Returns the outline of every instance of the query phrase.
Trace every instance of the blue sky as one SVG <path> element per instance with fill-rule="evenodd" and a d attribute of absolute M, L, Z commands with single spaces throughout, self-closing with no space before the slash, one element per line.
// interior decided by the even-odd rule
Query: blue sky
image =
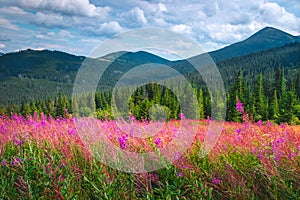
<path fill-rule="evenodd" d="M 295 35 L 300 35 L 300 0 L 253 0 L 249 1 L 237 0 L 189 0 L 185 1 L 175 0 L 165 0 L 161 1 L 153 0 L 129 0 L 125 1 L 107 0 L 13 0 L 0 0 L 0 51 L 5 52 L 17 51 L 21 49 L 49 49 L 63 51 L 77 55 L 89 55 L 90 51 L 102 42 L 117 34 L 137 28 L 154 27 L 168 29 L 184 35 L 196 41 L 207 51 L 214 50 L 244 39 L 266 26 L 271 26 Z"/>

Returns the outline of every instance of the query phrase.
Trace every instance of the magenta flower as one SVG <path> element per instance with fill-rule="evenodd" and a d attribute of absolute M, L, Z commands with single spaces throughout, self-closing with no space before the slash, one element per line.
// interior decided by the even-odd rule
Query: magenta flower
<path fill-rule="evenodd" d="M 178 172 L 177 175 L 179 177 L 183 177 L 183 176 L 182 172 Z"/>
<path fill-rule="evenodd" d="M 174 155 L 175 160 L 177 160 L 181 157 L 181 153 L 179 152 L 175 152 Z"/>
<path fill-rule="evenodd" d="M 280 126 L 280 128 L 285 129 L 286 127 L 287 126 L 283 123 L 281 123 Z"/>
<path fill-rule="evenodd" d="M 262 159 L 264 157 L 261 150 L 260 150 L 257 155 L 257 157 L 258 159 Z"/>
<path fill-rule="evenodd" d="M 24 142 L 23 140 L 14 139 L 13 141 L 16 146 L 22 145 Z"/>
<path fill-rule="evenodd" d="M 76 132 L 76 127 L 72 129 L 70 129 L 69 128 L 68 133 L 70 136 L 75 134 Z"/>
<path fill-rule="evenodd" d="M 21 159 L 17 157 L 18 158 L 13 159 L 15 160 L 11 162 L 12 165 L 16 165 L 21 162 Z"/>
<path fill-rule="evenodd" d="M 179 116 L 180 119 L 184 119 L 185 117 L 186 116 L 182 113 L 180 113 Z"/>
<path fill-rule="evenodd" d="M 130 121 L 134 121 L 135 119 L 135 118 L 131 113 L 129 117 Z"/>
<path fill-rule="evenodd" d="M 214 178 L 212 179 L 212 183 L 216 185 L 220 184 L 221 182 L 220 178 L 218 177 L 219 178 Z"/>
<path fill-rule="evenodd" d="M 237 101 L 236 108 L 239 113 L 244 113 L 244 110 L 243 105 L 241 101 L 237 99 Z"/>
<path fill-rule="evenodd" d="M 162 141 L 160 137 L 156 138 L 154 142 L 157 147 L 161 142 Z"/>
<path fill-rule="evenodd" d="M 6 166 L 7 161 L 5 160 L 7 159 L 3 159 L 1 163 L 1 166 Z"/>
<path fill-rule="evenodd" d="M 209 123 L 211 120 L 210 116 L 207 116 L 207 122 Z"/>
<path fill-rule="evenodd" d="M 259 120 L 257 123 L 258 126 L 261 126 L 263 124 L 262 121 L 263 120 Z"/>
<path fill-rule="evenodd" d="M 236 128 L 236 133 L 239 134 L 240 134 L 242 130 L 239 128 L 237 130 Z"/>
<path fill-rule="evenodd" d="M 128 135 L 127 134 L 118 138 L 119 142 L 120 148 L 123 149 L 127 148 L 129 146 L 128 141 Z"/>

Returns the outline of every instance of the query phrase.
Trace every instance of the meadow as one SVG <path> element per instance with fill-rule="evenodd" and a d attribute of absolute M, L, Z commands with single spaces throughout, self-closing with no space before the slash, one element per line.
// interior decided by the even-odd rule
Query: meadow
<path fill-rule="evenodd" d="M 231 122 L 225 122 L 221 135 L 217 143 L 209 154 L 204 157 L 200 156 L 201 146 L 209 124 L 210 120 L 198 120 L 197 133 L 190 148 L 172 164 L 168 164 L 165 168 L 150 172 L 136 174 L 123 172 L 104 165 L 100 160 L 95 158 L 85 146 L 79 136 L 75 126 L 75 119 L 70 116 L 63 118 L 53 118 L 42 115 L 36 115 L 24 117 L 20 115 L 0 116 L 0 176 L 1 184 L 0 193 L 1 199 L 299 199 L 300 193 L 300 127 L 283 124 L 279 125 L 260 121 L 256 123 L 248 122 L 241 123 Z M 167 123 L 165 128 L 157 135 L 143 143 L 138 142 L 127 134 L 115 130 L 115 121 L 99 121 L 100 125 L 108 130 L 112 142 L 121 148 L 126 148 L 137 152 L 138 146 L 142 144 L 145 150 L 164 148 L 174 137 L 174 127 L 178 126 L 179 120 L 172 120 Z M 146 122 L 137 122 L 141 127 Z"/>

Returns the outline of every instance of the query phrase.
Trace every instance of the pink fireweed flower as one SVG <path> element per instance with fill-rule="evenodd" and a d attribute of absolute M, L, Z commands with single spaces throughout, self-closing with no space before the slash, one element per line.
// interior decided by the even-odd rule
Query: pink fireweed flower
<path fill-rule="evenodd" d="M 239 113 L 244 113 L 244 110 L 242 102 L 237 98 L 236 101 L 237 101 L 236 108 Z"/>
<path fill-rule="evenodd" d="M 160 137 L 156 138 L 154 142 L 157 147 L 161 142 L 162 141 Z"/>
<path fill-rule="evenodd" d="M 260 159 L 264 158 L 264 157 L 261 150 L 260 150 L 257 155 L 257 158 Z"/>
<path fill-rule="evenodd" d="M 19 146 L 23 144 L 25 142 L 23 140 L 15 139 L 13 141 L 16 146 Z"/>
<path fill-rule="evenodd" d="M 134 121 L 135 119 L 134 115 L 132 114 L 131 113 L 129 117 L 130 121 Z"/>
<path fill-rule="evenodd" d="M 16 165 L 21 162 L 21 159 L 17 157 L 18 158 L 13 159 L 15 160 L 11 162 L 12 165 Z"/>
<path fill-rule="evenodd" d="M 249 125 L 248 123 L 243 123 L 243 128 L 246 129 L 250 126 Z"/>
<path fill-rule="evenodd" d="M 227 146 L 224 144 L 221 145 L 224 151 L 226 151 L 227 150 Z"/>
<path fill-rule="evenodd" d="M 174 155 L 175 160 L 177 160 L 181 157 L 181 153 L 179 152 L 175 152 Z"/>
<path fill-rule="evenodd" d="M 283 123 L 281 123 L 280 126 L 280 128 L 285 129 L 286 127 L 287 126 Z"/>
<path fill-rule="evenodd" d="M 7 159 L 3 159 L 1 162 L 1 166 L 6 166 L 7 161 L 5 160 Z"/>
<path fill-rule="evenodd" d="M 180 119 L 184 119 L 185 117 L 186 116 L 182 113 L 180 113 L 179 116 Z"/>
<path fill-rule="evenodd" d="M 177 175 L 178 177 L 182 177 L 183 176 L 182 172 L 178 172 Z"/>
<path fill-rule="evenodd" d="M 207 122 L 209 123 L 211 120 L 210 116 L 207 116 Z"/>
<path fill-rule="evenodd" d="M 272 122 L 268 120 L 266 124 L 266 126 L 272 126 Z"/>
<path fill-rule="evenodd" d="M 76 132 L 76 127 L 71 129 L 70 130 L 69 128 L 68 133 L 70 136 L 75 134 Z"/>
<path fill-rule="evenodd" d="M 212 183 L 216 185 L 220 184 L 221 182 L 220 178 L 218 177 L 219 178 L 214 178 L 212 179 Z"/>
<path fill-rule="evenodd" d="M 118 138 L 119 142 L 120 148 L 123 149 L 127 148 L 129 146 L 128 141 L 128 134 L 125 135 Z"/>
<path fill-rule="evenodd" d="M 237 128 L 236 131 L 237 134 L 240 134 L 242 130 L 239 128 Z"/>
<path fill-rule="evenodd" d="M 251 154 L 255 154 L 256 153 L 258 149 L 255 147 L 251 149 L 250 152 Z"/>
<path fill-rule="evenodd" d="M 259 120 L 257 123 L 258 126 L 262 126 L 263 122 L 262 124 L 262 120 Z"/>

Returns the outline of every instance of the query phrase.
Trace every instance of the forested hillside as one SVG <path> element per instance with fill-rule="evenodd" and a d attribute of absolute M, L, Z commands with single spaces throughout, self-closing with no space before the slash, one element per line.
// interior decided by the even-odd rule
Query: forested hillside
<path fill-rule="evenodd" d="M 237 111 L 235 107 L 239 100 L 244 106 L 244 111 L 249 114 L 249 118 L 256 121 L 261 120 L 272 120 L 279 122 L 299 123 L 300 111 L 300 47 L 300 43 L 293 43 L 288 45 L 234 58 L 216 63 L 226 84 L 227 96 L 227 106 L 226 119 L 229 121 L 242 121 L 242 114 Z M 148 110 L 156 104 L 163 105 L 164 111 L 161 107 L 155 110 L 158 117 L 162 111 L 168 113 L 166 119 L 177 119 L 181 111 L 178 98 L 168 89 L 155 83 L 151 83 L 142 87 L 138 87 L 133 95 L 128 101 L 129 111 L 138 119 L 148 119 L 150 116 Z M 23 115 L 43 112 L 55 116 L 65 116 L 67 112 L 72 113 L 72 103 L 69 94 L 61 92 L 55 99 L 51 98 L 40 98 L 29 101 L 22 100 L 20 104 L 12 104 L 2 107 L 2 111 L 7 113 L 14 112 L 22 113 Z M 79 102 L 82 106 L 78 109 L 80 113 L 74 113 L 72 114 L 89 115 L 94 110 L 99 118 L 103 119 L 108 118 L 112 119 L 111 102 L 111 90 L 99 90 L 95 96 L 92 94 L 86 94 L 85 100 L 90 102 Z M 211 115 L 211 107 L 210 94 L 198 73 L 190 72 L 185 75 L 194 85 L 198 101 L 199 115 L 202 119 Z M 127 54 L 127 59 L 136 54 L 148 55 L 148 53 L 140 52 Z M 111 78 L 111 86 L 116 78 L 108 73 L 106 79 Z M 172 63 L 168 61 L 155 57 L 159 62 L 168 64 Z M 129 91 L 125 89 L 117 94 L 121 95 Z M 140 63 L 147 62 L 150 60 L 145 59 L 141 59 Z M 181 100 L 187 101 L 186 97 L 182 95 Z M 131 66 L 126 69 L 129 70 L 136 62 L 134 61 Z M 63 87 L 67 84 L 61 83 Z M 170 65 L 177 67 L 180 65 Z M 119 66 L 119 70 L 123 69 Z M 191 104 L 191 107 L 196 106 Z"/>
<path fill-rule="evenodd" d="M 43 112 L 55 116 L 64 116 L 73 111 L 71 98 L 74 81 L 77 73 L 82 64 L 95 67 L 104 67 L 107 62 L 111 63 L 100 79 L 96 95 L 87 93 L 84 100 L 89 102 L 78 102 L 74 104 L 80 107 L 74 115 L 80 114 L 85 115 L 95 114 L 100 118 L 112 118 L 111 103 L 111 91 L 119 79 L 130 70 L 140 65 L 152 63 L 171 67 L 181 73 L 192 83 L 198 99 L 199 114 L 202 119 L 211 115 L 211 105 L 210 94 L 200 75 L 189 62 L 201 64 L 207 54 L 199 55 L 186 60 L 170 61 L 144 51 L 134 52 L 115 52 L 99 58 L 89 58 L 71 55 L 63 52 L 46 50 L 38 51 L 28 49 L 19 52 L 9 53 L 0 56 L 0 111 L 9 114 L 13 112 L 20 113 L 24 115 Z M 297 37 L 273 28 L 267 27 L 245 40 L 216 51 L 208 53 L 216 63 L 224 82 L 227 93 L 227 108 L 226 119 L 230 121 L 242 121 L 242 115 L 235 108 L 237 101 L 241 102 L 252 120 L 272 120 L 279 122 L 299 123 L 300 113 L 300 44 Z M 148 111 L 156 104 L 164 105 L 154 112 L 159 116 L 159 112 L 167 112 L 166 119 L 176 119 L 181 111 L 179 104 L 180 100 L 188 101 L 185 94 L 179 99 L 169 89 L 155 83 L 151 83 L 142 87 L 138 87 L 127 103 L 130 111 L 137 119 L 146 119 L 150 117 Z M 172 78 L 167 74 L 162 73 L 157 75 L 168 79 Z M 129 91 L 125 87 L 124 91 L 119 91 L 119 96 Z"/>

